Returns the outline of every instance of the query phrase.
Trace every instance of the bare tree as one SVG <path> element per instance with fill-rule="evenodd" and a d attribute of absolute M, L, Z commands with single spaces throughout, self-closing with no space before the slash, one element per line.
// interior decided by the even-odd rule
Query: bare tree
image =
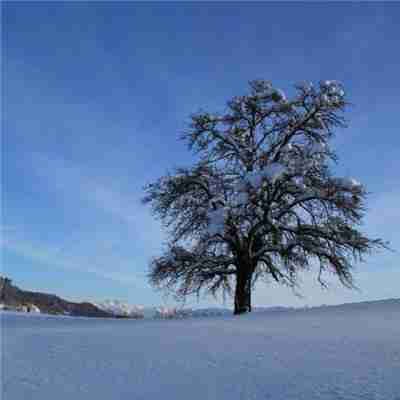
<path fill-rule="evenodd" d="M 169 230 L 170 238 L 166 252 L 152 261 L 149 276 L 153 286 L 170 290 L 182 297 L 204 291 L 214 294 L 220 291 L 234 295 L 234 314 L 251 312 L 251 291 L 257 279 L 271 277 L 277 282 L 295 287 L 299 271 L 316 266 L 319 270 L 318 281 L 325 286 L 323 271 L 332 271 L 344 286 L 353 287 L 352 264 L 374 248 L 384 246 L 380 239 L 370 239 L 358 229 L 365 210 L 364 204 L 366 193 L 364 186 L 354 179 L 334 177 L 332 167 L 337 158 L 329 144 L 334 128 L 346 127 L 343 112 L 347 105 L 343 86 L 335 81 L 325 81 L 316 86 L 309 84 L 296 85 L 296 95 L 289 101 L 281 90 L 274 89 L 269 81 L 251 81 L 249 95 L 236 97 L 229 101 L 225 114 L 198 113 L 192 116 L 190 128 L 182 137 L 199 158 L 192 168 L 181 168 L 146 187 L 145 203 L 150 203 L 154 212 Z"/>

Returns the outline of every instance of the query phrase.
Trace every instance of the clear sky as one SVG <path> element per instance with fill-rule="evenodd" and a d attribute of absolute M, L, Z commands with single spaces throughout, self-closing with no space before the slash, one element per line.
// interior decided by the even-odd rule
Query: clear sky
<path fill-rule="evenodd" d="M 298 298 L 288 289 L 266 284 L 257 288 L 254 303 L 260 305 L 289 305 L 335 303 L 400 296 L 400 134 L 399 129 L 400 67 L 400 3 L 224 3 L 44 2 L 2 2 L 2 270 L 21 287 L 52 292 L 76 300 L 113 298 L 144 305 L 173 304 L 172 300 L 163 298 L 148 285 L 146 275 L 149 259 L 159 253 L 165 236 L 158 223 L 140 203 L 144 186 L 175 166 L 190 164 L 193 159 L 179 139 L 190 114 L 201 109 L 221 111 L 229 97 L 246 93 L 247 81 L 258 78 L 267 79 L 290 95 L 295 82 L 331 79 L 342 81 L 352 105 L 347 114 L 349 129 L 338 131 L 334 144 L 340 158 L 339 174 L 360 179 L 370 191 L 368 214 L 363 229 L 371 235 L 389 240 L 394 251 L 373 255 L 355 270 L 360 292 L 351 292 L 333 285 L 330 291 L 321 291 L 309 276 L 304 277 L 303 298 Z M 194 305 L 203 306 L 216 303 L 207 298 Z"/>

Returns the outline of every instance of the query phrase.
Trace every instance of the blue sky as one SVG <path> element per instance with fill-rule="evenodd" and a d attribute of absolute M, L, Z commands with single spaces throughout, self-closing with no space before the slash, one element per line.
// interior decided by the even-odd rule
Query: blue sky
<path fill-rule="evenodd" d="M 189 165 L 193 159 L 178 138 L 185 128 L 189 115 L 200 109 L 219 111 L 230 97 L 244 93 L 249 79 L 264 78 L 291 94 L 295 82 L 334 79 L 343 82 L 353 106 L 348 110 L 349 129 L 338 131 L 334 144 L 340 157 L 339 174 L 357 177 L 370 190 L 369 209 L 363 230 L 389 241 L 394 250 L 400 249 L 400 193 L 399 76 L 400 3 L 394 3 L 203 3 L 66 2 L 2 2 L 2 271 L 24 288 L 48 291 L 76 300 L 114 298 L 145 305 L 174 303 L 151 289 L 146 280 L 148 260 L 160 251 L 165 235 L 159 224 L 140 203 L 143 187 L 176 165 Z M 302 299 L 287 289 L 265 284 L 257 287 L 254 303 L 261 305 L 290 305 L 335 303 L 400 296 L 399 251 L 376 254 L 356 267 L 356 278 L 361 291 L 351 292 L 332 283 L 331 291 L 323 291 L 313 282 L 314 274 L 304 276 Z M 197 306 L 216 304 L 214 300 L 206 298 L 199 302 L 188 301 Z"/>

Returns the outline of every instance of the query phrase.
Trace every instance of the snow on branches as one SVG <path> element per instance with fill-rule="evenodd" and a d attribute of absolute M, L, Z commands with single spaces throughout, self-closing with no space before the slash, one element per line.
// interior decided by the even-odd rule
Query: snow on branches
<path fill-rule="evenodd" d="M 166 281 L 172 285 L 185 282 L 189 291 L 206 287 L 213 292 L 219 289 L 230 290 L 232 273 L 236 276 L 235 301 L 239 311 L 250 308 L 249 291 L 254 278 L 271 275 L 278 282 L 295 285 L 298 270 L 309 267 L 312 259 L 319 261 L 320 269 L 334 271 L 342 283 L 351 285 L 351 259 L 357 259 L 374 247 L 383 245 L 382 241 L 369 239 L 356 229 L 363 215 L 366 192 L 362 184 L 351 178 L 335 177 L 332 171 L 332 162 L 337 159 L 329 144 L 335 129 L 346 127 L 343 112 L 347 104 L 343 85 L 336 81 L 323 81 L 316 85 L 304 83 L 297 85 L 295 95 L 289 99 L 281 89 L 274 88 L 269 81 L 251 81 L 249 94 L 232 98 L 223 114 L 203 112 L 193 115 L 191 125 L 183 138 L 198 157 L 198 161 L 192 168 L 180 168 L 173 174 L 162 178 L 147 187 L 145 199 L 170 230 L 170 249 L 185 248 L 184 257 L 160 258 L 154 262 L 150 274 L 154 282 Z"/>

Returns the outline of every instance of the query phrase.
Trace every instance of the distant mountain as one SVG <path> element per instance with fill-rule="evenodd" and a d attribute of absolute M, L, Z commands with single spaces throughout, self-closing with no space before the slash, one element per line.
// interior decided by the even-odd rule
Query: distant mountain
<path fill-rule="evenodd" d="M 11 280 L 0 276 L 0 309 L 8 309 L 21 311 L 40 312 L 50 314 L 58 314 L 74 316 L 97 317 L 132 318 L 150 318 L 175 319 L 232 315 L 232 310 L 227 308 L 217 308 L 219 307 L 198 309 L 163 307 L 148 307 L 133 305 L 116 300 L 107 300 L 93 304 L 88 302 L 79 303 L 69 302 L 55 295 L 21 290 L 12 284 Z M 258 313 L 269 312 L 324 312 L 327 308 L 341 311 L 342 309 L 358 311 L 365 309 L 379 309 L 380 306 L 386 307 L 390 306 L 400 310 L 400 299 L 386 299 L 384 300 L 367 301 L 355 303 L 349 303 L 337 305 L 325 305 L 313 307 L 304 307 L 300 308 L 276 306 L 268 307 L 254 307 L 253 312 Z"/>
<path fill-rule="evenodd" d="M 88 302 L 76 303 L 67 301 L 55 295 L 38 292 L 25 291 L 13 285 L 11 280 L 4 277 L 0 277 L 0 300 L 1 308 L 22 311 L 40 312 L 50 314 L 58 314 L 75 316 L 96 317 L 113 317 L 112 314 Z"/>
<path fill-rule="evenodd" d="M 204 308 L 195 310 L 188 308 L 164 307 L 165 306 L 155 307 L 148 307 L 133 305 L 116 300 L 104 300 L 106 301 L 93 303 L 99 308 L 112 314 L 117 317 L 146 318 L 166 319 L 175 318 L 179 319 L 183 318 L 194 317 L 218 316 L 227 315 L 232 315 L 232 310 L 225 308 Z"/>
<path fill-rule="evenodd" d="M 141 306 L 135 306 L 127 304 L 117 300 L 107 300 L 98 303 L 94 303 L 96 307 L 106 312 L 111 314 L 116 317 L 143 318 L 145 309 Z"/>
<path fill-rule="evenodd" d="M 127 303 L 122 302 L 118 300 L 106 300 L 102 302 L 96 302 L 95 305 L 101 309 L 112 314 L 116 317 L 143 318 L 161 318 L 165 319 L 170 318 L 180 318 L 184 317 L 189 316 L 189 310 L 170 307 L 147 307 L 136 305 L 131 305 Z"/>

